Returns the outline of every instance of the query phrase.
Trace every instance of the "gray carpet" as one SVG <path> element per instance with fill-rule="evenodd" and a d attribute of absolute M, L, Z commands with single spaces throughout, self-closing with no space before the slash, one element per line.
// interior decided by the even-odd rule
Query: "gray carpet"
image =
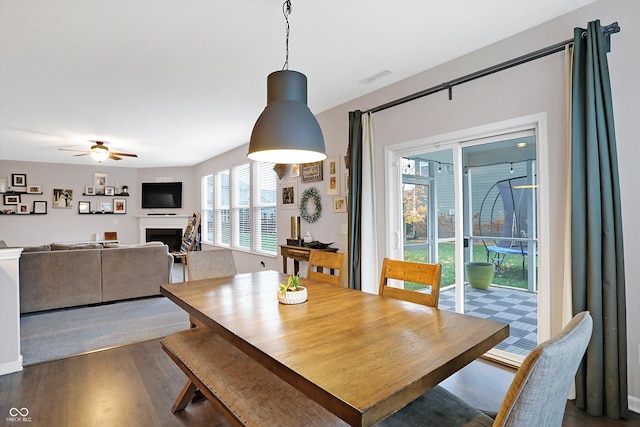
<path fill-rule="evenodd" d="M 187 313 L 165 297 L 155 297 L 90 307 L 81 307 L 21 316 L 21 350 L 24 365 L 63 358 L 82 353 L 163 337 L 172 333 L 189 328 L 189 318 Z"/>

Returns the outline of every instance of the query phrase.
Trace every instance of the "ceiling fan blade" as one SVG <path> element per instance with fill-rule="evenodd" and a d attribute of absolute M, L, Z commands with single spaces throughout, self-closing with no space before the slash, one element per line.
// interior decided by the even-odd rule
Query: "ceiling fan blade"
<path fill-rule="evenodd" d="M 83 152 L 87 152 L 87 150 L 71 149 L 62 148 L 58 148 L 58 150 L 65 151 Z"/>
<path fill-rule="evenodd" d="M 87 156 L 91 154 L 89 152 L 85 152 L 85 153 L 73 155 L 73 157 L 83 156 Z"/>
<path fill-rule="evenodd" d="M 118 156 L 135 157 L 137 158 L 138 156 L 135 154 L 126 153 L 114 152 L 110 152 L 110 153 Z"/>
<path fill-rule="evenodd" d="M 113 160 L 122 160 L 121 158 L 115 155 L 117 153 L 114 153 L 110 152 L 108 157 Z"/>

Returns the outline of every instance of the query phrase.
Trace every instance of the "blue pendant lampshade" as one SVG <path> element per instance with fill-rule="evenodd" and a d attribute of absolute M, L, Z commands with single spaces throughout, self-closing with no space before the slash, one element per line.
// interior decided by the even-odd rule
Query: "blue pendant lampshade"
<path fill-rule="evenodd" d="M 307 105 L 307 80 L 304 74 L 289 70 L 282 70 L 271 73 L 267 80 L 267 105 L 255 124 L 251 136 L 248 157 L 253 160 L 267 162 L 290 164 L 295 163 L 308 163 L 324 160 L 327 156 L 322 131 L 317 121 Z"/>

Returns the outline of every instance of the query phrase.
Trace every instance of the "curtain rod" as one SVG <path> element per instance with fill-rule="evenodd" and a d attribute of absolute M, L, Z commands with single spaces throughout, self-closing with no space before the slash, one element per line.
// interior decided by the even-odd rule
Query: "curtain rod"
<path fill-rule="evenodd" d="M 457 85 L 464 83 L 502 71 L 534 60 L 539 59 L 564 50 L 566 46 L 573 44 L 573 39 L 569 39 L 564 41 L 498 64 L 466 75 L 398 99 L 378 106 L 362 112 L 366 114 L 378 112 L 403 104 L 407 102 L 445 90 L 449 90 L 449 100 L 452 100 L 452 88 Z M 610 52 L 610 35 L 621 31 L 617 21 L 609 25 L 600 28 L 605 37 L 606 51 Z"/>

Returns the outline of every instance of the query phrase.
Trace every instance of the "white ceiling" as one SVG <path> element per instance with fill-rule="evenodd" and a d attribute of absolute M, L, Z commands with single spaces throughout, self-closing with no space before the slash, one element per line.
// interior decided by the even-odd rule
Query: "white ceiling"
<path fill-rule="evenodd" d="M 105 140 L 112 150 L 137 153 L 139 157 L 104 163 L 110 166 L 139 167 L 191 166 L 248 142 L 254 123 L 266 104 L 266 76 L 284 66 L 285 24 L 280 0 L 0 0 L 0 159 L 81 164 L 93 164 L 91 157 L 75 157 L 57 148 L 89 148 L 91 140 Z M 593 2 L 584 0 L 292 0 L 289 68 L 307 74 L 309 107 L 316 114 Z M 361 81 L 388 69 L 391 73 L 365 86 Z"/>

